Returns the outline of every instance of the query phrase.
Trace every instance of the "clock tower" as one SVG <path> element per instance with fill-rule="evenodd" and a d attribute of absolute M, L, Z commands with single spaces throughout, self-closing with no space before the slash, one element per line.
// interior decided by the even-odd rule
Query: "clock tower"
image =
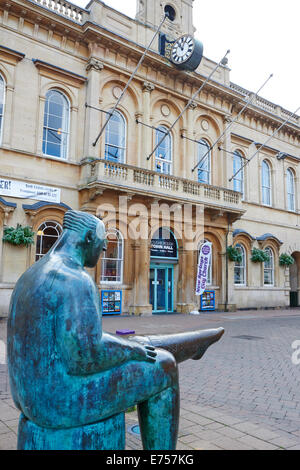
<path fill-rule="evenodd" d="M 165 13 L 169 13 L 169 17 L 165 22 L 162 28 L 162 32 L 166 34 L 171 38 L 177 38 L 182 35 L 187 34 L 193 36 L 195 31 L 193 24 L 193 0 L 137 0 L 137 8 L 136 19 L 152 27 L 158 27 Z"/>

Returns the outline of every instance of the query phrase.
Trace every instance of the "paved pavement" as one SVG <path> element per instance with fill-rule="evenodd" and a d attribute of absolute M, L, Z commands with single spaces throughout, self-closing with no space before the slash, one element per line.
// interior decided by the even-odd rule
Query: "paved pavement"
<path fill-rule="evenodd" d="M 294 351 L 291 345 L 296 340 L 300 340 L 300 309 L 285 310 L 241 311 L 234 313 L 218 313 L 195 315 L 166 315 L 147 317 L 103 317 L 104 329 L 112 333 L 121 328 L 132 328 L 139 334 L 172 333 L 205 328 L 225 326 L 225 334 L 219 343 L 212 346 L 200 361 L 188 361 L 179 365 L 181 398 L 181 417 L 177 450 L 201 449 L 205 450 L 222 449 L 230 450 L 241 449 L 294 449 L 300 450 L 300 365 L 293 365 L 291 358 Z M 15 449 L 19 411 L 15 409 L 10 397 L 6 365 L 0 365 L 0 449 Z M 139 435 L 132 434 L 132 428 L 138 424 L 137 412 L 126 413 L 126 437 L 127 449 L 142 449 Z M 5 341 L 6 333 L 6 321 L 1 321 L 0 326 L 0 340 Z"/>

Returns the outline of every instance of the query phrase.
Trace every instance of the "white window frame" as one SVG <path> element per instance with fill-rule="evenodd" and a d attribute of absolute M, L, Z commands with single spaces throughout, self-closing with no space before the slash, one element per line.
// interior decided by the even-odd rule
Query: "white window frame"
<path fill-rule="evenodd" d="M 264 251 L 269 255 L 270 259 L 270 262 L 264 262 L 263 281 L 263 283 L 265 287 L 274 287 L 275 283 L 275 266 L 274 262 L 275 258 L 273 249 L 270 247 L 266 247 Z M 266 271 L 271 273 L 271 283 L 266 283 L 265 280 L 265 273 Z M 266 268 L 267 263 L 268 263 L 268 266 Z M 270 263 L 270 267 L 269 265 Z"/>
<path fill-rule="evenodd" d="M 271 167 L 267 160 L 263 160 L 262 165 L 261 176 L 262 200 L 262 204 L 266 206 L 272 206 L 272 184 Z M 266 200 L 265 195 L 267 191 L 269 202 L 267 201 Z M 268 173 L 265 173 L 265 170 L 268 170 Z M 266 176 L 268 180 L 267 182 L 266 180 Z"/>
<path fill-rule="evenodd" d="M 234 285 L 239 287 L 248 285 L 247 284 L 247 263 L 246 252 L 247 254 L 245 247 L 240 243 L 239 243 L 235 245 L 235 248 L 238 248 L 241 252 L 242 256 L 242 260 L 241 263 L 235 262 L 234 269 Z M 236 282 L 235 277 L 236 270 L 238 270 L 242 272 L 242 276 L 243 282 Z"/>
<path fill-rule="evenodd" d="M 110 143 L 110 130 L 112 123 L 113 116 L 111 117 L 105 131 L 105 137 L 104 156 L 105 160 L 112 162 L 119 163 L 126 163 L 126 151 L 127 135 L 127 131 L 126 120 L 122 112 L 115 110 L 114 115 L 120 118 L 118 129 L 118 135 L 119 139 L 118 144 Z M 120 150 L 121 157 L 116 158 L 112 157 L 109 157 L 107 150 L 106 151 L 107 147 L 112 147 L 118 150 L 118 154 Z M 112 109 L 107 112 L 111 112 L 114 110 Z"/>
<path fill-rule="evenodd" d="M 4 121 L 5 102 L 6 92 L 6 82 L 2 74 L 0 72 L 0 82 L 4 83 L 3 84 L 3 92 L 2 97 L 0 95 L 0 102 L 2 98 L 2 115 L 1 113 L 0 115 L 1 119 L 0 134 L 0 147 L 2 144 L 3 135 Z"/>
<path fill-rule="evenodd" d="M 201 165 L 197 167 L 197 179 L 199 183 L 211 185 L 211 152 L 210 147 L 211 147 L 208 141 L 204 139 L 200 139 L 197 145 L 197 162 L 200 162 L 203 157 L 204 154 L 209 150 L 209 151 L 205 158 L 201 164 Z M 200 172 L 204 173 L 203 172 L 207 175 L 207 181 L 201 181 L 199 177 Z M 203 152 L 200 151 L 204 148 Z"/>
<path fill-rule="evenodd" d="M 159 125 L 155 132 L 155 145 L 157 145 L 162 138 L 162 134 L 168 133 L 164 140 L 161 145 L 163 145 L 166 147 L 166 151 L 165 156 L 160 156 L 159 151 L 161 147 L 158 147 L 155 153 L 155 170 L 156 172 L 168 175 L 172 175 L 173 167 L 173 142 L 172 135 L 168 132 L 169 130 L 165 125 Z M 166 167 L 167 165 L 168 171 L 163 171 L 165 165 Z"/>
<path fill-rule="evenodd" d="M 70 126 L 70 102 L 67 96 L 60 90 L 52 88 L 47 91 L 44 109 L 43 122 L 43 130 L 42 141 L 43 155 L 47 157 L 55 158 L 60 160 L 64 160 L 64 161 L 68 159 L 69 148 Z M 45 151 L 47 148 L 47 139 L 44 139 L 44 132 L 46 129 L 46 136 L 47 132 L 51 131 L 57 132 L 58 129 L 50 128 L 48 126 L 48 122 L 45 127 L 45 118 L 47 102 L 48 100 L 47 95 L 54 92 L 60 94 L 66 102 L 67 106 L 66 113 L 67 113 L 66 118 L 66 129 L 62 130 L 61 128 L 61 132 L 65 137 L 65 141 L 62 140 L 60 146 L 60 152 L 62 156 L 51 155 L 51 154 L 44 152 L 44 144 L 45 146 Z"/>
<path fill-rule="evenodd" d="M 242 200 L 244 197 L 244 170 L 243 168 L 233 179 L 233 190 L 238 191 L 242 193 Z M 241 168 L 242 168 L 243 162 L 243 158 L 242 154 L 238 151 L 234 151 L 233 162 L 233 174 L 235 174 Z M 236 189 L 237 186 L 240 189 Z"/>
<path fill-rule="evenodd" d="M 295 203 L 295 176 L 293 170 L 290 168 L 288 168 L 286 173 L 287 177 L 287 207 L 289 211 L 295 211 L 296 204 Z"/>
<path fill-rule="evenodd" d="M 118 258 L 107 258 L 106 255 L 106 250 L 101 258 L 101 275 L 100 284 L 119 285 L 123 283 L 123 277 L 124 255 L 124 239 L 122 234 L 119 230 L 115 229 L 110 229 L 107 234 L 107 240 L 110 234 L 111 235 L 117 236 L 118 242 Z M 114 260 L 117 264 L 118 267 L 118 262 L 120 262 L 120 271 L 119 276 L 115 276 L 120 278 L 118 279 L 120 280 L 114 281 L 104 279 L 104 272 L 105 262 L 110 260 Z M 120 248 L 121 250 L 121 257 L 119 256 L 120 254 Z M 109 244 L 109 239 L 108 242 Z"/>
<path fill-rule="evenodd" d="M 36 239 L 35 260 L 36 261 L 37 261 L 43 257 L 47 253 L 41 253 L 42 244 L 43 240 L 43 234 L 38 233 L 41 232 L 39 231 L 46 229 L 47 227 L 51 227 L 57 231 L 57 237 L 53 235 L 53 236 L 46 235 L 47 237 L 51 237 L 56 238 L 56 239 L 52 246 L 53 246 L 61 235 L 61 234 L 63 230 L 62 226 L 57 222 L 52 220 L 47 220 L 40 224 L 40 225 L 37 231 L 37 237 L 41 237 L 39 254 L 38 252 L 37 254 L 37 246 L 38 238 Z M 46 226 L 48 225 L 46 224 L 55 224 L 55 226 L 51 225 Z"/>

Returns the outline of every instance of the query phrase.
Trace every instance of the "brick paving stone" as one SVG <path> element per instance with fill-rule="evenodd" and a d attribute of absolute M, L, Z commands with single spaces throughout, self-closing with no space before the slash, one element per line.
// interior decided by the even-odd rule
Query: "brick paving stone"
<path fill-rule="evenodd" d="M 239 438 L 237 440 L 243 444 L 248 445 L 252 447 L 257 450 L 274 450 L 280 448 L 277 446 L 269 443 L 265 441 L 261 440 L 249 435 Z"/>
<path fill-rule="evenodd" d="M 17 446 L 17 437 L 15 433 L 11 432 L 9 433 L 0 435 L 0 450 L 16 450 Z"/>
<path fill-rule="evenodd" d="M 279 437 L 275 439 L 269 441 L 269 443 L 283 448 L 287 449 L 294 446 L 299 444 L 299 439 L 298 441 L 295 439 L 291 438 L 291 439 L 284 437 Z"/>
<path fill-rule="evenodd" d="M 214 440 L 214 444 L 220 447 L 224 450 L 252 450 L 255 448 L 253 447 L 252 447 L 248 444 L 240 442 L 238 440 L 228 437 L 224 436 L 217 438 L 219 439 Z"/>
<path fill-rule="evenodd" d="M 245 436 L 246 434 L 242 432 L 227 426 L 228 427 L 225 427 L 217 429 L 217 432 L 227 437 L 232 438 L 237 438 Z"/>
<path fill-rule="evenodd" d="M 190 443 L 190 447 L 194 450 L 221 450 L 221 448 L 212 443 L 211 442 L 199 439 L 199 440 L 196 441 L 192 443 Z"/>

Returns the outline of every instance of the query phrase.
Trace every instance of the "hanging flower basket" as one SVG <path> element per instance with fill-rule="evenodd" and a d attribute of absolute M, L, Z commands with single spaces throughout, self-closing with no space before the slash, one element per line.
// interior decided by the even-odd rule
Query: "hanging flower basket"
<path fill-rule="evenodd" d="M 270 257 L 269 256 L 265 251 L 260 249 L 254 248 L 252 251 L 251 261 L 255 263 L 259 263 L 258 262 L 262 263 L 270 261 Z"/>
<path fill-rule="evenodd" d="M 229 246 L 227 249 L 227 255 L 230 260 L 235 262 L 237 263 L 241 263 L 242 261 L 242 255 L 240 249 L 233 246 Z"/>
<path fill-rule="evenodd" d="M 12 227 L 8 227 L 4 228 L 4 232 L 3 241 L 7 243 L 9 243 L 16 246 L 26 246 L 30 245 L 34 243 L 34 233 L 28 225 L 24 227 L 19 224 L 18 223 L 16 228 Z"/>
<path fill-rule="evenodd" d="M 279 264 L 282 266 L 289 266 L 293 264 L 294 264 L 295 261 L 294 258 L 286 253 L 284 253 L 280 255 L 279 260 Z"/>

